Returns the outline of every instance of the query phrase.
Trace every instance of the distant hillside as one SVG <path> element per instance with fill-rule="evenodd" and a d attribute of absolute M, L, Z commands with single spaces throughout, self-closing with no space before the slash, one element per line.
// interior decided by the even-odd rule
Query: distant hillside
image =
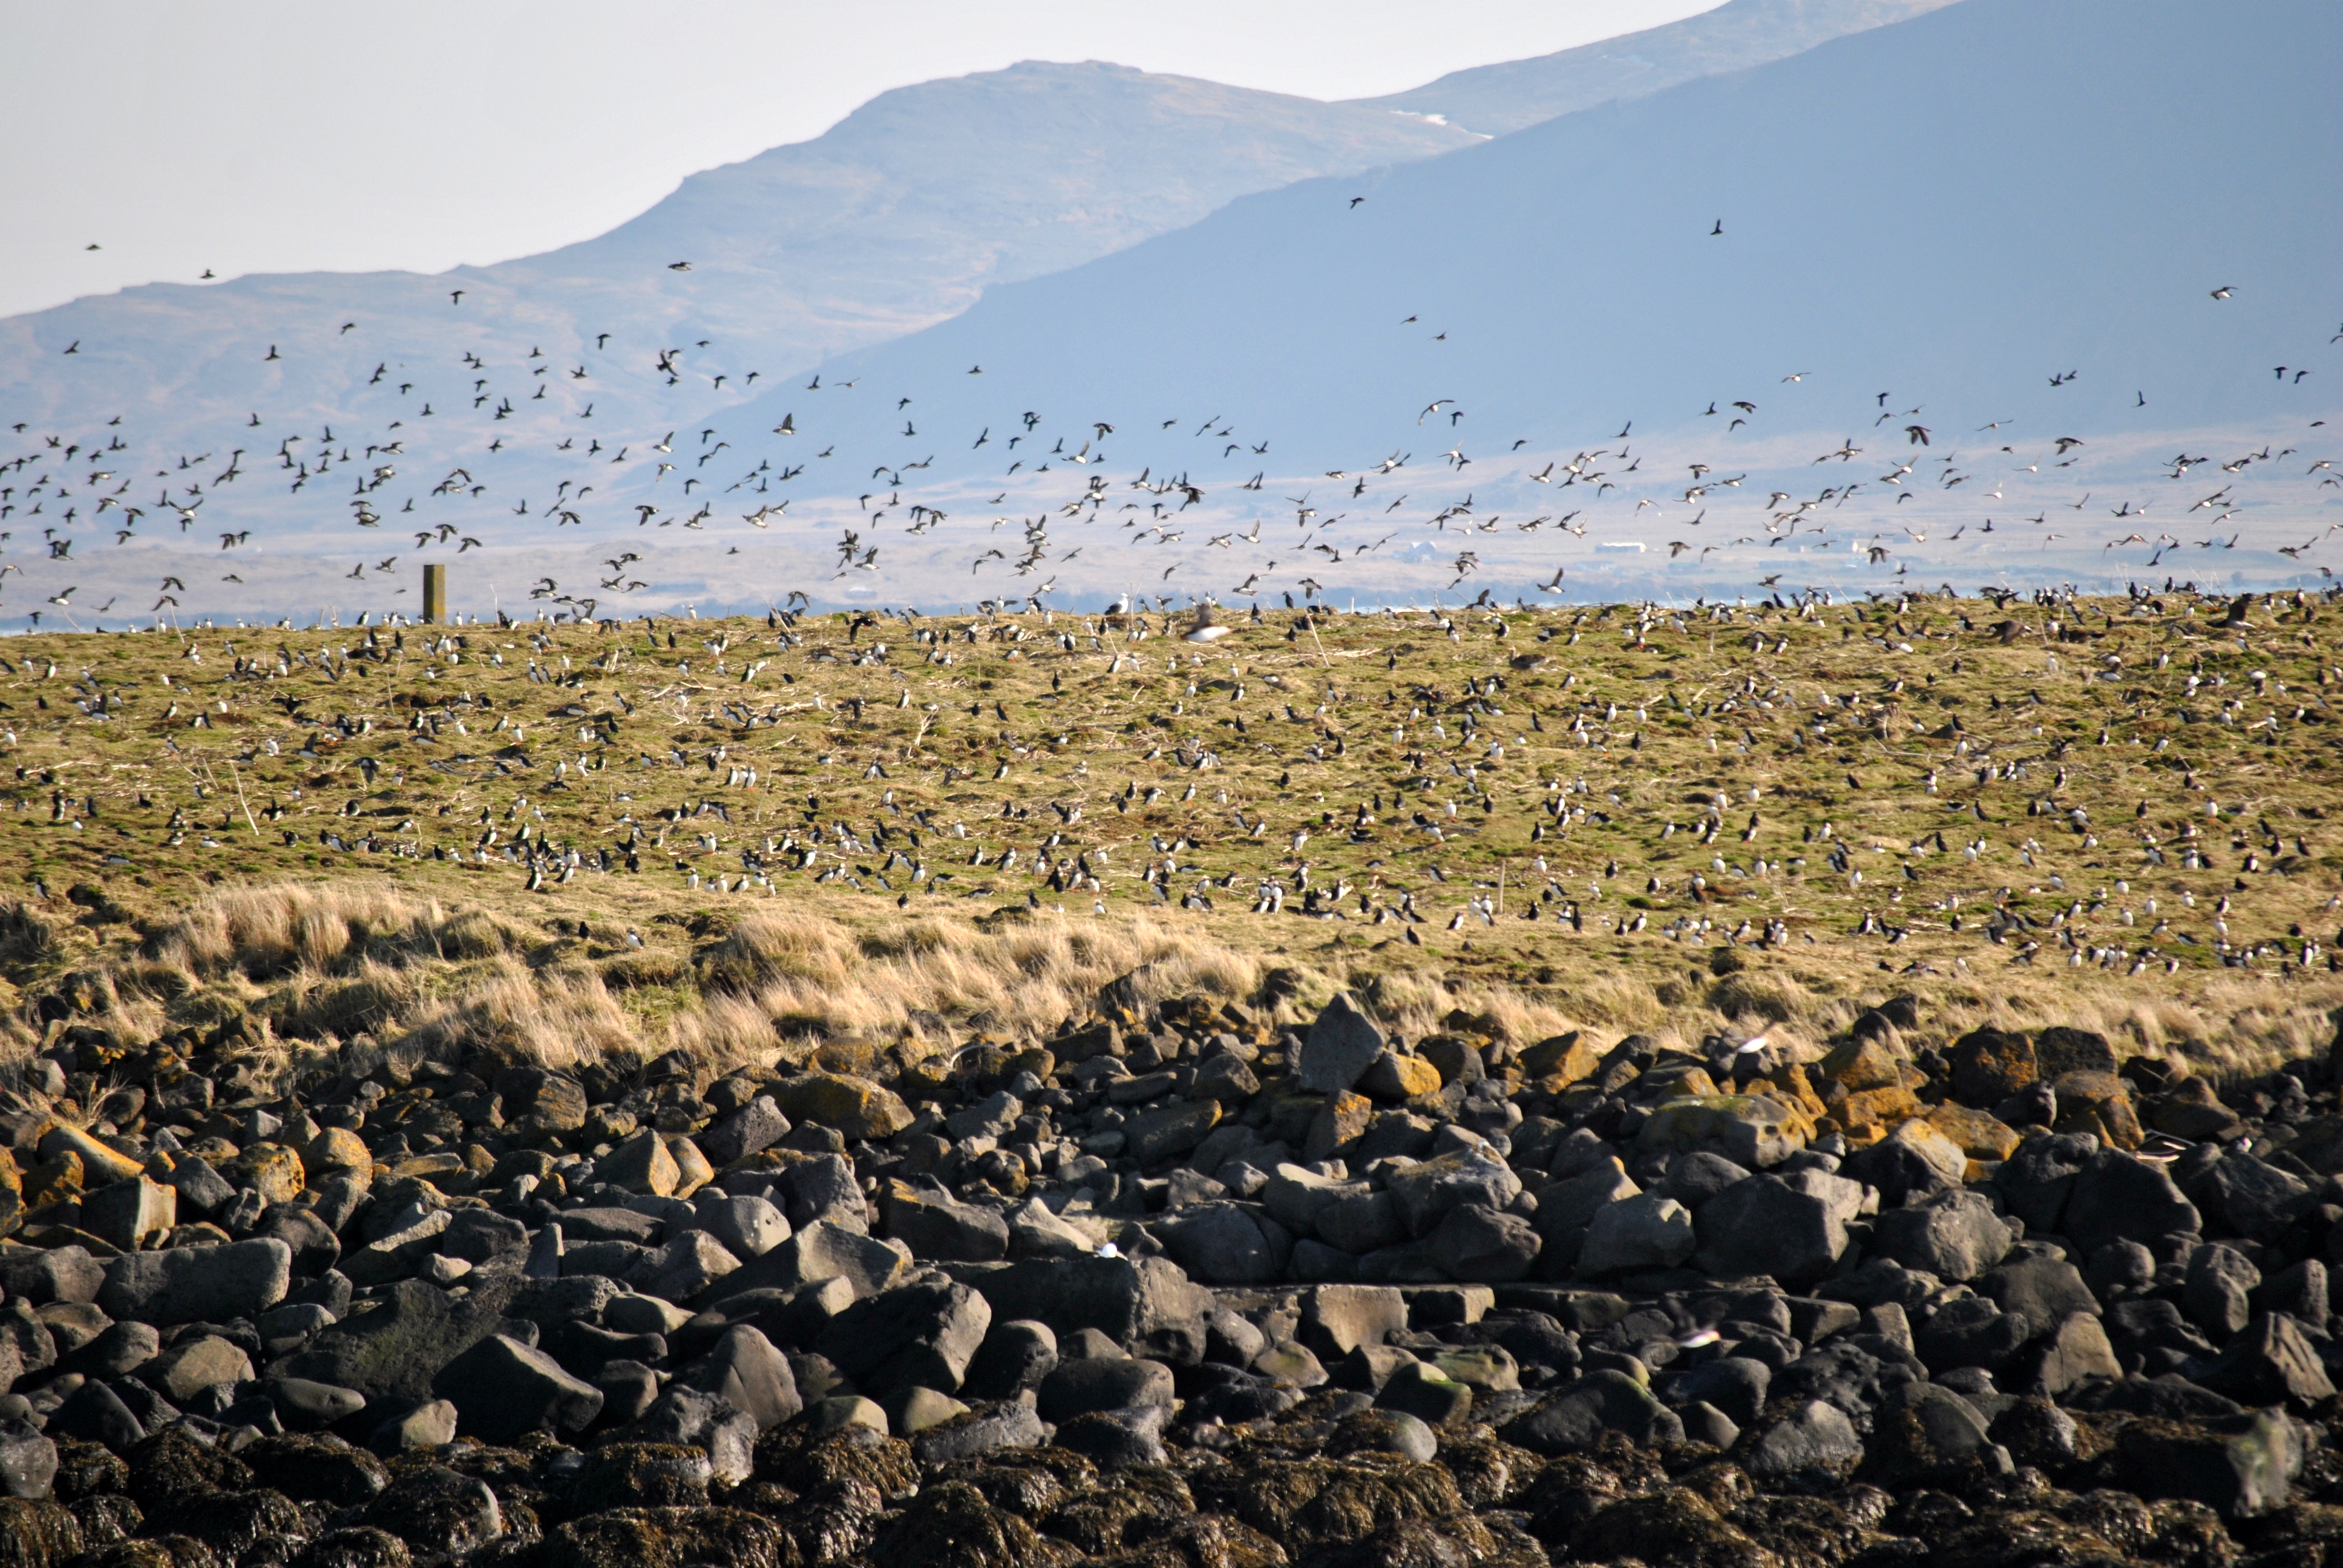
<path fill-rule="evenodd" d="M 1683 21 L 1545 55 L 1453 72 L 1419 88 L 1355 103 L 1428 116 L 1478 132 L 1495 136 L 1614 100 L 1640 97 L 1694 78 L 1760 65 L 1805 51 L 1835 37 L 1896 22 L 1940 7 L 1953 0 L 1729 0 L 1725 5 Z"/>
<path fill-rule="evenodd" d="M 0 322 L 0 417 L 45 430 L 68 429 L 118 415 L 166 453 L 274 447 L 284 432 L 329 425 L 381 431 L 395 407 L 419 409 L 437 372 L 451 373 L 434 414 L 444 418 L 449 396 L 478 396 L 468 354 L 486 361 L 491 399 L 528 400 L 547 382 L 603 420 L 684 417 L 735 399 L 752 370 L 773 376 L 931 324 L 964 309 L 985 286 L 1062 269 L 1196 220 L 1238 195 L 1429 156 L 1473 142 L 1470 134 L 1375 108 L 1329 104 L 1101 64 L 1031 64 L 884 93 L 820 137 L 690 177 L 669 198 L 607 236 L 539 256 L 431 276 L 406 273 L 258 276 L 210 286 L 151 285 Z M 656 356 L 680 347 L 677 385 L 651 373 Z M 405 381 L 418 390 L 401 406 L 387 401 L 383 387 Z M 551 360 L 564 374 L 533 378 Z"/>

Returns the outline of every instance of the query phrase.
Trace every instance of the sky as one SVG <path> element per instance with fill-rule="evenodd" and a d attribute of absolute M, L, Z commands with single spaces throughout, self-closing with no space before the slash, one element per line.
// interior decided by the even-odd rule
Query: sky
<path fill-rule="evenodd" d="M 403 0 L 396 6 L 257 0 L 194 7 L 173 0 L 12 0 L 0 10 L 0 59 L 8 63 L 0 116 L 0 317 L 140 283 L 260 272 L 402 268 L 430 272 L 536 253 L 600 234 L 661 199 L 688 174 L 816 135 L 887 88 L 1031 60 L 1101 60 L 1330 100 L 1393 93 L 1460 68 L 1554 52 L 1699 14 L 1716 0 L 1463 0 L 1433 10 L 1395 0 L 857 0 L 851 5 L 715 0 L 654 5 L 609 0 Z"/>

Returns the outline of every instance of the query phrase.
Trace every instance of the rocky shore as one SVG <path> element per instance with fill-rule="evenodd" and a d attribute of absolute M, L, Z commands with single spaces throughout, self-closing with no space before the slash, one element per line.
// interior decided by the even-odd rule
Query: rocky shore
<path fill-rule="evenodd" d="M 435 1563 L 695 1568 L 1061 1568 L 1085 1558 L 1156 1568 L 1464 1568 L 1470 1564 L 2323 1564 L 2343 1538 L 2329 1273 L 2343 1258 L 2343 1131 L 2333 1059 L 2218 1087 L 2074 1029 L 1942 1037 L 1903 999 L 1819 1046 L 1721 1036 L 1683 1051 L 1640 1038 L 1511 1040 L 1483 1017 L 1401 1040 L 1339 995 L 1305 1028 L 1270 1023 L 1278 997 L 1141 1004 L 1124 982 L 1044 1043 L 978 1040 L 955 1050 L 832 1041 L 802 1064 L 721 1076 L 686 1055 L 575 1070 L 412 1059 L 360 1040 L 301 1070 L 242 1020 L 131 1048 L 55 1010 L 45 1049 L 1 1091 L 0 1564 L 140 1568 L 386 1568 Z"/>

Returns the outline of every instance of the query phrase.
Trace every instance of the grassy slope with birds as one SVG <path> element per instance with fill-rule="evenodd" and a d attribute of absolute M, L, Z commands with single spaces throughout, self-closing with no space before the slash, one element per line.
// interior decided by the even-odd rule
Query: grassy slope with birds
<path fill-rule="evenodd" d="M 10 642 L 0 685 L 11 810 L 0 815 L 5 1032 L 14 1050 L 73 1022 L 139 1035 L 257 1015 L 277 1040 L 323 1045 L 363 1034 L 419 1050 L 473 1041 L 551 1060 L 686 1047 L 729 1060 L 765 1059 L 821 1036 L 960 1038 L 1048 1030 L 1135 968 L 1142 993 L 1277 994 L 1294 1016 L 1346 985 L 1413 1032 L 1461 1007 L 1520 1039 L 1575 1025 L 1691 1037 L 1726 1028 L 1818 1039 L 1887 993 L 1916 991 L 1936 1019 L 2079 1023 L 2211 1071 L 2259 1067 L 2323 1043 L 2343 986 L 2323 948 L 2343 902 L 2343 756 L 2332 740 L 2343 625 L 2332 602 L 2195 600 L 1994 605 L 1966 598 L 1666 613 L 1612 609 L 1236 619 L 1220 642 L 1185 641 L 1186 619 L 1063 616 L 703 622 L 35 636 Z"/>

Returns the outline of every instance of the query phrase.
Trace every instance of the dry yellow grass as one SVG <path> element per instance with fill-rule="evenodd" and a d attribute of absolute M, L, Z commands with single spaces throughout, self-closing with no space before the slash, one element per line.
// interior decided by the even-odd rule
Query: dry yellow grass
<path fill-rule="evenodd" d="M 2117 978 L 2050 970 L 1993 977 L 1889 975 L 1827 950 L 1748 955 L 1720 977 L 1690 949 L 1664 980 L 1613 970 L 1536 984 L 1473 974 L 1433 950 L 1393 943 L 1368 951 L 1339 934 L 1309 945 L 1232 946 L 1227 922 L 1183 911 L 1081 916 L 1021 907 L 983 916 L 875 913 L 841 896 L 830 910 L 769 906 L 669 914 L 636 947 L 581 917 L 556 913 L 532 927 L 499 911 L 415 900 L 388 886 L 345 881 L 218 890 L 136 931 L 70 924 L 22 901 L 0 906 L 0 936 L 13 970 L 36 989 L 81 998 L 83 1019 L 127 1041 L 212 1028 L 249 1010 L 275 1047 L 297 1054 L 365 1039 L 398 1054 L 448 1057 L 470 1050 L 558 1067 L 597 1059 L 642 1060 L 680 1048 L 723 1068 L 803 1060 L 826 1040 L 885 1042 L 915 1058 L 976 1038 L 1032 1040 L 1093 1011 L 1102 990 L 1118 980 L 1141 1005 L 1192 995 L 1263 1004 L 1275 1022 L 1305 1022 L 1334 990 L 1349 988 L 1398 1031 L 1421 1036 L 1460 1012 L 1496 1037 L 1524 1044 L 1576 1027 L 1604 1040 L 1640 1030 L 1669 1045 L 1730 1031 L 1817 1048 L 1865 1008 L 1906 991 L 1920 999 L 1926 1032 L 1946 1040 L 1979 1024 L 2031 1030 L 2062 1023 L 2107 1034 L 2119 1053 L 2166 1056 L 2218 1078 L 2254 1072 L 2326 1049 L 2336 1034 L 2343 979 L 2283 981 L 2244 971 L 2210 971 L 2180 990 L 2142 998 Z M 41 1038 L 32 1009 L 20 1005 L 0 1018 L 6 1051 L 20 1056 Z"/>

